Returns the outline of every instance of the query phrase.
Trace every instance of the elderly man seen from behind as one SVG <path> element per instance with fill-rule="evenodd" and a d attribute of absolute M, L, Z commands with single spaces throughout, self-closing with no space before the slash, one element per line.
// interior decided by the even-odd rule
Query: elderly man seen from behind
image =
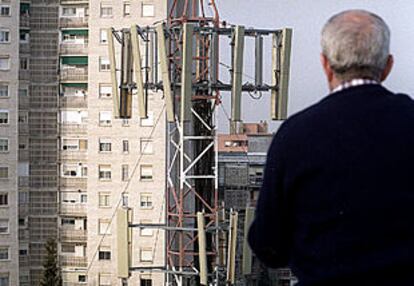
<path fill-rule="evenodd" d="M 414 151 L 414 102 L 406 95 L 391 92 L 381 85 L 391 71 L 393 59 L 389 52 L 390 32 L 385 22 L 378 16 L 367 11 L 354 10 L 343 12 L 332 17 L 323 28 L 321 61 L 331 93 L 318 103 L 287 119 L 276 134 L 269 151 L 264 180 L 257 207 L 256 216 L 249 233 L 249 241 L 252 249 L 263 263 L 273 268 L 289 266 L 298 278 L 300 286 L 319 285 L 345 286 L 368 285 L 414 285 L 414 279 L 411 274 L 414 263 L 414 181 L 413 173 Z"/>

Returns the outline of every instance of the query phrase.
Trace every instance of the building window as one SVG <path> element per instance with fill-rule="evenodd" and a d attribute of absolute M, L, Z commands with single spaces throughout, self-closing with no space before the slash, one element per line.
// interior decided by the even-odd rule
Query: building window
<path fill-rule="evenodd" d="M 140 228 L 140 236 L 143 236 L 148 237 L 153 236 L 153 229 L 151 228 Z M 139 223 L 144 224 L 149 224 L 152 222 L 147 220 L 143 220 Z"/>
<path fill-rule="evenodd" d="M 99 253 L 99 260 L 111 260 L 111 252 L 110 247 L 106 246 L 102 246 L 101 248 L 100 246 Z"/>
<path fill-rule="evenodd" d="M 78 275 L 78 282 L 81 283 L 86 283 L 87 282 L 86 277 L 86 275 Z"/>
<path fill-rule="evenodd" d="M 87 203 L 87 194 L 81 194 L 80 197 L 80 202 L 83 204 Z"/>
<path fill-rule="evenodd" d="M 73 218 L 63 218 L 62 217 L 61 222 L 62 227 L 67 228 L 73 228 L 75 225 L 75 219 Z"/>
<path fill-rule="evenodd" d="M 123 6 L 123 12 L 124 16 L 130 16 L 131 12 L 131 4 L 129 3 L 124 3 Z"/>
<path fill-rule="evenodd" d="M 99 193 L 99 207 L 110 207 L 110 193 Z"/>
<path fill-rule="evenodd" d="M 108 58 L 100 57 L 99 60 L 99 70 L 102 71 L 109 71 L 110 69 L 110 62 Z"/>
<path fill-rule="evenodd" d="M 129 151 L 129 141 L 127 140 L 122 140 L 122 149 L 124 153 L 128 153 Z"/>
<path fill-rule="evenodd" d="M 29 43 L 30 39 L 30 35 L 29 31 L 21 30 L 19 35 L 20 43 Z"/>
<path fill-rule="evenodd" d="M 9 232 L 9 220 L 7 219 L 0 219 L 0 234 L 8 234 Z"/>
<path fill-rule="evenodd" d="M 0 153 L 4 152 L 8 152 L 9 150 L 9 140 L 6 138 L 0 138 Z"/>
<path fill-rule="evenodd" d="M 0 56 L 0 70 L 9 70 L 10 68 L 10 57 L 8 56 Z"/>
<path fill-rule="evenodd" d="M 0 29 L 0 43 L 10 43 L 10 31 L 7 29 Z"/>
<path fill-rule="evenodd" d="M 0 125 L 4 125 L 9 124 L 9 114 L 8 110 L 1 110 L 0 108 Z"/>
<path fill-rule="evenodd" d="M 153 252 L 151 248 L 145 248 L 140 250 L 140 261 L 143 262 L 149 262 L 153 261 Z"/>
<path fill-rule="evenodd" d="M 99 89 L 99 97 L 102 98 L 111 98 L 112 96 L 112 86 L 108 84 L 100 84 Z"/>
<path fill-rule="evenodd" d="M 98 231 L 100 235 L 107 235 L 111 234 L 110 223 L 110 221 L 108 220 L 99 220 L 99 229 Z"/>
<path fill-rule="evenodd" d="M 7 273 L 0 273 L 0 286 L 10 286 L 9 281 L 10 283 L 9 278 L 9 274 Z"/>
<path fill-rule="evenodd" d="M 107 44 L 108 40 L 108 33 L 106 29 L 101 29 L 100 32 L 100 43 L 103 44 Z"/>
<path fill-rule="evenodd" d="M 143 180 L 152 180 L 153 178 L 153 169 L 152 165 L 141 165 L 140 170 L 140 179 Z"/>
<path fill-rule="evenodd" d="M 152 195 L 148 193 L 144 193 L 140 195 L 140 208 L 145 209 L 151 209 L 153 207 L 152 196 Z"/>
<path fill-rule="evenodd" d="M 18 121 L 20 123 L 27 123 L 28 121 L 28 112 L 20 111 L 19 110 Z"/>
<path fill-rule="evenodd" d="M 155 8 L 154 4 L 144 3 L 142 5 L 142 17 L 155 17 Z"/>
<path fill-rule="evenodd" d="M 152 111 L 149 111 L 147 115 L 149 116 L 146 118 L 141 118 L 141 126 L 145 127 L 149 126 L 153 126 L 154 124 L 154 116 Z"/>
<path fill-rule="evenodd" d="M 8 177 L 8 167 L 0 167 L 0 179 L 7 179 Z M 1 201 L 0 204 L 1 206 Z"/>
<path fill-rule="evenodd" d="M 108 286 L 112 285 L 111 278 L 111 274 L 107 274 L 101 273 L 99 275 L 99 286 Z"/>
<path fill-rule="evenodd" d="M 111 124 L 112 116 L 112 112 L 110 111 L 101 111 L 99 114 L 99 124 L 102 126 L 110 126 Z"/>
<path fill-rule="evenodd" d="M 141 138 L 140 141 L 140 148 L 141 154 L 153 154 L 153 140 L 148 138 Z"/>
<path fill-rule="evenodd" d="M 79 148 L 79 140 L 77 139 L 62 139 L 62 150 L 78 150 Z"/>
<path fill-rule="evenodd" d="M 99 179 L 102 180 L 111 180 L 111 165 L 99 165 Z"/>
<path fill-rule="evenodd" d="M 72 17 L 76 16 L 76 8 L 74 7 L 66 7 L 62 8 L 62 16 L 67 17 Z"/>
<path fill-rule="evenodd" d="M 111 5 L 107 4 L 101 3 L 100 12 L 100 16 L 103 18 L 111 18 L 113 14 L 113 10 Z"/>
<path fill-rule="evenodd" d="M 9 5 L 0 5 L 0 16 L 11 16 L 11 9 Z"/>
<path fill-rule="evenodd" d="M 112 148 L 111 141 L 110 139 L 99 139 L 99 151 L 102 152 L 110 152 L 112 151 L 111 146 Z"/>
<path fill-rule="evenodd" d="M 20 249 L 19 252 L 19 256 L 27 256 L 28 255 L 28 251 L 25 247 L 25 249 Z"/>
<path fill-rule="evenodd" d="M 129 166 L 127 165 L 122 165 L 122 172 L 121 176 L 122 174 L 121 178 L 122 176 L 122 181 L 127 181 L 129 178 Z"/>
<path fill-rule="evenodd" d="M 1 246 L 0 249 L 0 260 L 9 260 L 9 247 Z"/>
<path fill-rule="evenodd" d="M 65 177 L 86 177 L 87 175 L 87 166 L 86 166 L 82 163 L 75 164 L 65 163 L 67 164 L 62 164 L 62 176 Z"/>
<path fill-rule="evenodd" d="M 20 58 L 20 69 L 23 70 L 28 70 L 29 68 L 29 59 L 27 58 Z"/>
<path fill-rule="evenodd" d="M 8 97 L 9 95 L 9 85 L 5 83 L 0 83 L 0 98 L 3 97 Z"/>
<path fill-rule="evenodd" d="M 140 286 L 152 286 L 152 279 L 141 278 L 140 281 Z"/>

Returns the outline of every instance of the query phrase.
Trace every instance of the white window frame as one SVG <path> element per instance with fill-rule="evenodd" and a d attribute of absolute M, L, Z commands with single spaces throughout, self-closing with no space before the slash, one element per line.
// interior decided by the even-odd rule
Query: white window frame
<path fill-rule="evenodd" d="M 100 29 L 100 33 L 99 40 L 100 44 L 106 45 L 108 42 L 108 34 L 107 29 Z"/>
<path fill-rule="evenodd" d="M 10 96 L 10 87 L 9 83 L 5 82 L 0 82 L 0 98 L 9 98 Z"/>
<path fill-rule="evenodd" d="M 7 66 L 5 68 L 1 68 L 1 65 L 0 67 L 0 71 L 6 71 L 10 70 L 10 56 L 8 55 L 0 55 L 0 60 L 7 60 Z"/>
<path fill-rule="evenodd" d="M 153 147 L 154 140 L 151 138 L 140 138 L 140 153 L 144 155 L 149 155 L 154 154 L 154 145 Z"/>
<path fill-rule="evenodd" d="M 98 222 L 98 234 L 101 235 L 110 235 L 111 233 L 111 229 L 110 220 L 106 219 L 99 219 Z"/>
<path fill-rule="evenodd" d="M 0 4 L 0 17 L 10 17 L 12 12 L 11 6 L 9 5 L 4 4 Z M 4 8 L 8 9 L 8 14 L 3 14 L 3 10 Z"/>
<path fill-rule="evenodd" d="M 101 164 L 99 165 L 98 166 L 98 177 L 100 181 L 110 181 L 112 178 L 112 172 L 111 165 L 109 164 Z"/>
<path fill-rule="evenodd" d="M 6 250 L 7 252 L 7 258 L 1 258 L 1 254 L 0 257 L 0 261 L 9 261 L 10 259 L 10 247 L 8 246 L 0 246 L 0 254 L 2 250 Z"/>
<path fill-rule="evenodd" d="M 143 209 L 153 209 L 154 205 L 153 201 L 153 197 L 151 193 L 141 193 L 140 196 L 140 208 Z"/>
<path fill-rule="evenodd" d="M 0 153 L 8 153 L 9 151 L 9 140 L 8 138 L 0 137 L 0 142 L 5 142 L 5 145 L 0 144 Z"/>
<path fill-rule="evenodd" d="M 127 164 L 122 164 L 121 167 L 121 180 L 124 181 L 128 181 L 129 179 L 129 165 Z"/>
<path fill-rule="evenodd" d="M 62 7 L 61 14 L 62 17 L 70 18 L 73 17 L 77 17 L 77 8 L 75 7 Z M 69 14 L 65 14 L 65 10 L 74 10 L 74 13 Z"/>
<path fill-rule="evenodd" d="M 25 71 L 29 70 L 30 68 L 30 59 L 27 57 L 20 57 L 19 62 L 19 69 Z"/>
<path fill-rule="evenodd" d="M 10 228 L 9 230 L 10 225 L 8 224 L 10 224 L 9 219 L 3 218 L 1 218 L 0 221 L 0 235 L 1 235 L 9 234 Z"/>
<path fill-rule="evenodd" d="M 154 3 L 143 2 L 141 5 L 141 17 L 147 18 L 151 18 L 155 17 L 156 14 L 155 11 L 156 10 L 155 5 Z M 152 9 L 152 11 L 147 10 L 149 9 Z"/>
<path fill-rule="evenodd" d="M 124 154 L 128 154 L 130 149 L 129 142 L 129 140 L 127 139 L 123 139 L 122 142 L 122 151 Z"/>
<path fill-rule="evenodd" d="M 21 34 L 22 36 L 22 31 L 19 32 L 19 42 L 25 44 L 25 43 L 29 43 L 30 41 L 30 32 L 23 30 L 25 37 L 22 41 Z"/>
<path fill-rule="evenodd" d="M 140 121 L 140 125 L 143 127 L 150 127 L 154 126 L 154 115 L 153 111 L 149 111 L 147 114 L 147 118 L 141 118 Z"/>
<path fill-rule="evenodd" d="M 99 57 L 99 71 L 102 72 L 106 72 L 110 71 L 110 62 L 109 58 L 105 57 Z"/>
<path fill-rule="evenodd" d="M 5 36 L 1 36 L 0 39 L 0 44 L 9 44 L 11 41 L 11 34 L 9 29 L 5 28 L 0 28 L 0 34 L 2 34 Z"/>
<path fill-rule="evenodd" d="M 4 177 L 0 177 L 0 180 L 7 180 L 9 177 L 9 171 L 7 166 L 0 166 L 0 170 L 6 170 L 6 175 L 8 176 Z M 2 194 L 1 192 L 0 195 Z"/>
<path fill-rule="evenodd" d="M 153 170 L 153 165 L 149 164 L 142 164 L 140 167 L 140 180 L 143 181 L 153 181 L 154 177 Z M 151 172 L 151 176 L 149 175 Z"/>
<path fill-rule="evenodd" d="M 101 3 L 100 8 L 100 17 L 103 18 L 112 18 L 114 10 L 111 4 L 109 3 Z M 102 13 L 106 10 L 111 13 L 106 14 Z"/>
<path fill-rule="evenodd" d="M 98 204 L 99 208 L 110 208 L 111 206 L 111 193 L 109 192 L 99 192 L 98 195 Z"/>
<path fill-rule="evenodd" d="M 10 120 L 9 111 L 4 109 L 0 109 L 0 114 L 6 114 L 6 122 L 1 122 L 0 120 L 0 126 L 3 125 L 9 125 L 10 121 L 9 123 Z"/>
<path fill-rule="evenodd" d="M 112 85 L 110 84 L 99 84 L 99 98 L 103 99 L 107 99 L 112 98 Z"/>
<path fill-rule="evenodd" d="M 99 152 L 102 153 L 108 153 L 112 152 L 112 144 L 111 139 L 107 138 L 99 138 Z M 106 147 L 106 148 L 102 148 L 102 147 Z M 110 148 L 107 148 L 108 146 Z M 106 150 L 107 149 L 109 150 Z"/>
<path fill-rule="evenodd" d="M 111 126 L 112 122 L 112 112 L 110 111 L 100 111 L 99 114 L 99 125 L 102 126 Z"/>
<path fill-rule="evenodd" d="M 151 248 L 141 248 L 140 251 L 140 261 L 143 262 L 152 262 L 154 260 L 153 253 L 153 249 Z"/>
<path fill-rule="evenodd" d="M 152 228 L 140 228 L 140 236 L 145 237 L 152 237 L 154 234 L 154 232 Z M 141 220 L 140 223 L 143 224 L 151 224 L 151 221 L 149 220 Z"/>
<path fill-rule="evenodd" d="M 130 17 L 131 15 L 131 3 L 129 2 L 124 2 L 123 5 L 123 16 L 126 17 Z"/>

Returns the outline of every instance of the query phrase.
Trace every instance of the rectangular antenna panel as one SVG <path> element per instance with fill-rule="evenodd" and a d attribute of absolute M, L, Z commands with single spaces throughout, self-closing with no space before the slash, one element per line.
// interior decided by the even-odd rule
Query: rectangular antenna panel
<path fill-rule="evenodd" d="M 189 121 L 191 117 L 192 90 L 192 82 L 193 60 L 193 32 L 194 28 L 192 24 L 185 23 L 183 27 L 183 43 L 182 62 L 181 85 L 181 121 Z"/>
<path fill-rule="evenodd" d="M 139 38 L 136 25 L 131 25 L 131 38 L 133 58 L 134 63 L 135 77 L 137 95 L 138 103 L 138 113 L 140 118 L 147 118 L 147 99 L 145 95 L 144 88 L 144 84 L 142 72 L 141 55 L 139 43 Z"/>
<path fill-rule="evenodd" d="M 116 71 L 116 66 L 115 53 L 114 42 L 112 32 L 113 34 L 113 29 L 109 28 L 107 31 L 108 46 L 108 50 L 110 63 L 110 67 L 111 79 L 112 87 L 113 109 L 113 113 L 115 118 L 119 118 L 120 116 L 120 109 L 119 92 L 119 88 Z"/>

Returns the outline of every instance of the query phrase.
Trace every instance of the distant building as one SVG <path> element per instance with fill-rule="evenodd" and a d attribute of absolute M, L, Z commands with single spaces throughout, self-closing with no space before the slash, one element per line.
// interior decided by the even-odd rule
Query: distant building
<path fill-rule="evenodd" d="M 294 280 L 289 269 L 267 270 L 257 259 L 253 258 L 252 274 L 248 276 L 244 276 L 241 269 L 243 246 L 245 209 L 249 206 L 255 206 L 261 188 L 266 160 L 267 152 L 274 135 L 268 132 L 268 126 L 266 122 L 259 123 L 244 123 L 241 134 L 219 134 L 218 138 L 219 170 L 219 192 L 220 198 L 224 201 L 226 209 L 233 209 L 239 212 L 239 226 L 236 261 L 236 285 L 251 286 L 255 285 L 260 286 L 270 285 L 275 286 L 287 286 L 294 285 Z"/>

